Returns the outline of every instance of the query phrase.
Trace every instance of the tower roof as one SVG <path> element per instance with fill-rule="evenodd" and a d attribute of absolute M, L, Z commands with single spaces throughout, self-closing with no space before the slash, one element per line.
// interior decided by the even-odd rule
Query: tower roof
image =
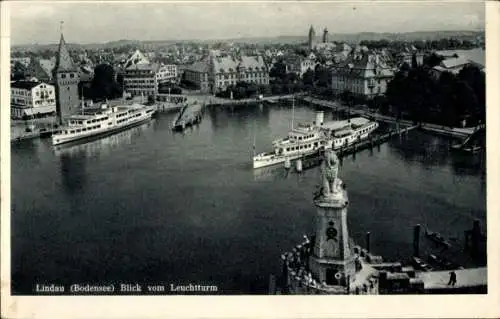
<path fill-rule="evenodd" d="M 63 34 L 61 32 L 61 36 L 58 51 L 56 58 L 55 72 L 57 72 L 77 71 L 78 69 L 74 63 L 70 55 L 65 42 Z"/>
<path fill-rule="evenodd" d="M 309 34 L 315 34 L 315 31 L 312 25 L 311 25 L 309 30 Z"/>

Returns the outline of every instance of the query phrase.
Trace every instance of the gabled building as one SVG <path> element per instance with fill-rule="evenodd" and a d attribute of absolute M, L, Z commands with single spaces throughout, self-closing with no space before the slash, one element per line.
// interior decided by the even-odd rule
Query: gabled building
<path fill-rule="evenodd" d="M 14 119 L 23 119 L 42 116 L 52 115 L 56 114 L 55 86 L 43 82 L 33 81 L 16 81 L 10 83 L 11 89 L 11 117 Z"/>
<path fill-rule="evenodd" d="M 207 93 L 212 91 L 209 81 L 210 68 L 208 58 L 204 59 L 205 60 L 198 61 L 184 69 L 184 79 L 189 82 L 197 86 L 203 93 Z"/>
<path fill-rule="evenodd" d="M 332 88 L 335 94 L 340 94 L 346 91 L 350 92 L 355 96 L 367 99 L 371 99 L 386 92 L 388 82 L 393 78 L 394 74 L 392 68 L 387 65 L 377 54 L 363 54 L 350 56 L 346 61 L 340 64 L 332 70 Z"/>
<path fill-rule="evenodd" d="M 123 62 L 117 73 L 121 73 L 123 75 L 125 90 L 128 93 L 132 96 L 156 96 L 158 92 L 158 84 L 164 82 L 176 82 L 178 74 L 176 65 L 166 65 L 158 63 L 151 63 L 149 59 L 141 51 L 136 50 Z"/>
<path fill-rule="evenodd" d="M 315 60 L 311 59 L 310 57 L 306 57 L 295 55 L 291 56 L 288 56 L 284 61 L 286 68 L 287 73 L 294 73 L 301 77 L 309 70 L 314 71 L 316 66 L 316 64 Z"/>
<path fill-rule="evenodd" d="M 239 82 L 245 82 L 265 85 L 269 84 L 269 70 L 262 56 L 230 56 L 224 57 L 210 56 L 210 75 L 209 79 L 212 83 L 212 92 L 215 93 L 225 90 L 229 85 L 233 85 Z"/>
<path fill-rule="evenodd" d="M 139 63 L 135 64 L 130 64 L 124 71 L 124 81 L 125 91 L 132 96 L 143 96 L 147 97 L 156 95 L 158 91 L 158 82 L 156 76 L 156 74 L 159 68 L 159 64 L 148 64 Z"/>
<path fill-rule="evenodd" d="M 436 66 L 431 69 L 431 72 L 436 79 L 440 77 L 440 75 L 444 72 L 449 72 L 456 75 L 465 67 L 469 65 L 476 65 L 472 62 L 462 57 L 457 57 L 459 58 L 452 58 L 443 60 L 440 64 Z"/>

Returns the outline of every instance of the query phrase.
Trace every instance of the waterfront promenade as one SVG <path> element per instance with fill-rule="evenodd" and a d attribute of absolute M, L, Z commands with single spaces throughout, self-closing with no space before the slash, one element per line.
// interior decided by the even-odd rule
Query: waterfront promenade
<path fill-rule="evenodd" d="M 237 100 L 217 97 L 209 94 L 194 94 L 178 95 L 158 94 L 158 98 L 161 100 L 166 99 L 171 99 L 173 100 L 181 98 L 185 98 L 187 103 L 193 103 L 195 102 L 207 105 L 219 105 L 223 106 L 228 105 L 241 105 L 253 103 L 258 103 L 268 101 L 276 101 L 290 99 L 294 97 L 300 96 L 296 94 L 265 96 L 260 98 L 258 97 L 242 99 Z"/>
<path fill-rule="evenodd" d="M 353 115 L 369 117 L 380 122 L 397 123 L 410 126 L 415 124 L 411 121 L 405 120 L 398 120 L 394 117 L 385 115 L 367 110 L 366 107 L 351 107 L 351 108 L 336 101 L 330 101 L 309 97 L 303 97 L 301 100 L 312 105 L 315 105 L 340 111 L 349 111 Z M 429 123 L 421 123 L 420 129 L 442 135 L 460 138 L 465 138 L 474 133 L 479 127 L 472 127 L 460 128 L 454 127 L 452 128 Z"/>
<path fill-rule="evenodd" d="M 228 106 L 243 105 L 268 101 L 275 101 L 288 100 L 295 98 L 307 104 L 345 112 L 349 110 L 351 115 L 367 117 L 380 122 L 397 123 L 406 126 L 413 126 L 414 122 L 406 120 L 398 120 L 393 117 L 370 111 L 363 106 L 355 106 L 350 108 L 336 101 L 325 100 L 311 97 L 307 97 L 302 94 L 277 95 L 258 98 L 251 98 L 236 100 L 222 98 L 207 94 L 198 94 L 176 95 L 159 94 L 157 104 L 159 112 L 165 112 L 179 110 L 184 103 L 193 104 L 197 103 L 208 106 Z M 33 121 L 35 128 L 33 132 L 26 132 L 27 123 L 23 121 L 11 122 L 11 141 L 17 141 L 27 139 L 37 138 L 45 131 L 49 131 L 53 127 L 55 119 L 51 118 L 53 120 L 41 119 Z M 420 128 L 424 130 L 436 134 L 465 139 L 476 131 L 478 127 L 453 128 L 427 123 L 421 123 Z M 167 101 L 180 100 L 184 101 L 181 103 L 172 103 Z"/>

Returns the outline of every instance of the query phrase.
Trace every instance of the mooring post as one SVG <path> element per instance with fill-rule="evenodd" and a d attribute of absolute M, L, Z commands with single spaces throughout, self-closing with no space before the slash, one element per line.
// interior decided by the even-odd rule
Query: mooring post
<path fill-rule="evenodd" d="M 366 249 L 369 254 L 370 252 L 370 237 L 371 233 L 370 232 L 366 232 Z"/>
<path fill-rule="evenodd" d="M 418 224 L 414 226 L 413 241 L 414 255 L 415 257 L 419 257 L 420 245 L 420 228 L 421 228 L 420 224 Z"/>
<path fill-rule="evenodd" d="M 480 231 L 480 223 L 478 219 L 475 219 L 473 223 L 471 238 L 471 244 L 472 254 L 475 258 L 477 255 L 479 243 Z"/>

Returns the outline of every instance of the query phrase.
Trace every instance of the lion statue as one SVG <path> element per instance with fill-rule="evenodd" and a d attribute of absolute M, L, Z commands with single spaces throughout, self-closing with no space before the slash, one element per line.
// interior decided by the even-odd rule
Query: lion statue
<path fill-rule="evenodd" d="M 338 183 L 340 182 L 337 178 L 339 167 L 339 160 L 336 154 L 333 150 L 327 150 L 324 155 L 324 159 L 321 165 L 322 178 L 323 182 L 323 194 L 326 196 L 333 193 L 337 192 L 339 187 Z"/>

